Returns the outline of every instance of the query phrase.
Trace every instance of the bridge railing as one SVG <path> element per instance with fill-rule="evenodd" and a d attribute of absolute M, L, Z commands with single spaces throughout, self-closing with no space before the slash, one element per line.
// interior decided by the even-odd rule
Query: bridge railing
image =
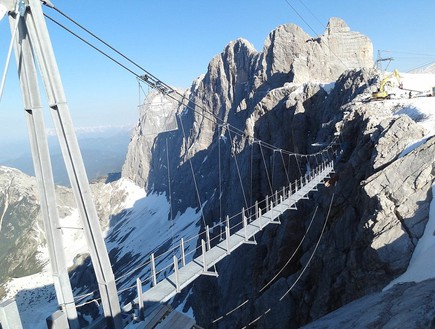
<path fill-rule="evenodd" d="M 332 169 L 333 165 L 333 161 L 324 161 L 305 175 L 276 191 L 272 195 L 268 195 L 260 201 L 256 201 L 253 205 L 248 208 L 243 208 L 239 213 L 229 216 L 212 226 L 206 226 L 204 230 L 197 235 L 187 238 L 181 238 L 177 244 L 163 253 L 158 254 L 152 253 L 149 257 L 149 261 L 146 263 L 145 278 L 142 283 L 150 288 L 156 286 L 159 282 L 183 267 L 190 261 L 196 257 L 200 256 L 232 235 L 244 229 L 248 224 L 257 219 L 264 214 L 272 210 L 286 200 L 290 200 L 290 197 L 298 193 L 308 184 L 327 169 Z M 196 242 L 201 240 L 205 241 L 203 245 Z M 302 199 L 306 198 L 305 193 L 299 197 Z M 294 205 L 288 209 L 297 209 Z"/>

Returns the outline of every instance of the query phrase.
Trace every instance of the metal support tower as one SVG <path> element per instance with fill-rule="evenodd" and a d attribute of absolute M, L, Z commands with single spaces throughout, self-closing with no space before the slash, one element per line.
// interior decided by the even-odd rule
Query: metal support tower
<path fill-rule="evenodd" d="M 376 59 L 375 65 L 377 69 L 382 70 L 382 67 L 381 62 L 388 61 L 388 62 L 385 69 L 386 70 L 391 62 L 391 61 L 395 59 L 393 57 L 383 58 L 379 49 L 377 55 L 377 61 Z"/>
<path fill-rule="evenodd" d="M 88 180 L 69 111 L 54 53 L 42 10 L 40 0 L 18 0 L 18 5 L 12 0 L 0 0 L 0 4 L 4 5 L 9 10 L 10 24 L 13 36 L 16 25 L 18 28 L 18 36 L 15 42 L 15 53 L 29 134 L 36 177 L 41 196 L 41 208 L 43 215 L 58 302 L 67 314 L 70 327 L 74 329 L 79 328 L 75 306 L 64 257 L 54 190 L 54 184 L 46 134 L 43 120 L 42 107 L 38 85 L 38 78 L 36 64 L 38 65 L 40 77 L 44 85 L 48 102 L 70 181 L 83 225 L 85 234 L 97 280 L 105 317 L 109 328 L 118 329 L 122 328 L 121 312 L 113 273 L 99 223 L 94 202 L 92 198 Z M 17 14 L 16 8 L 21 8 Z"/>

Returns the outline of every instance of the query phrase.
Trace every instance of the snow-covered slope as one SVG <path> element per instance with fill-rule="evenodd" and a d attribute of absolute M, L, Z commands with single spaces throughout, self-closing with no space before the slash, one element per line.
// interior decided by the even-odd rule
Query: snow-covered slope
<path fill-rule="evenodd" d="M 430 215 L 423 235 L 419 241 L 415 249 L 406 272 L 391 282 L 385 289 L 390 289 L 393 285 L 406 282 L 420 282 L 429 279 L 435 278 L 435 260 L 433 256 L 435 253 L 435 238 L 434 234 L 435 230 L 435 200 L 432 200 L 430 207 Z M 432 195 L 435 195 L 435 183 L 432 187 Z"/>
<path fill-rule="evenodd" d="M 387 289 L 398 283 L 411 282 L 420 282 L 427 279 L 435 278 L 435 260 L 433 256 L 435 253 L 435 200 L 432 200 L 429 216 L 425 231 L 418 243 L 410 261 L 409 266 L 405 273 L 391 282 L 386 288 Z M 421 140 L 416 141 L 404 150 L 402 156 L 410 152 L 417 147 L 426 142 L 428 138 L 435 135 L 435 97 L 421 97 L 397 102 L 396 109 L 393 114 L 400 115 L 407 115 L 425 128 L 428 132 L 427 136 Z M 406 85 L 409 89 L 417 89 L 428 88 L 428 86 L 435 86 L 435 74 L 405 74 L 404 77 Z M 432 188 L 432 196 L 435 196 L 435 183 Z"/>
<path fill-rule="evenodd" d="M 169 218 L 170 206 L 165 195 L 161 194 L 146 195 L 144 190 L 126 179 L 122 179 L 99 188 L 95 195 L 99 202 L 110 199 L 115 205 L 109 214 L 108 222 L 108 228 L 105 232 L 108 250 L 112 258 L 118 290 L 130 298 L 123 303 L 131 302 L 131 297 L 136 294 L 136 278 L 140 278 L 145 281 L 150 271 L 148 263 L 152 252 L 158 256 L 160 252 L 171 249 L 173 241 L 179 241 L 183 236 L 186 240 L 186 250 L 196 250 L 196 239 L 190 239 L 198 233 L 198 227 L 197 222 L 200 217 L 196 211 L 190 208 L 182 214 L 177 213 L 171 221 Z M 39 259 L 46 265 L 42 271 L 34 275 L 13 279 L 5 285 L 7 292 L 6 298 L 16 298 L 24 328 L 41 329 L 46 328 L 45 319 L 58 308 L 48 258 L 48 252 L 44 244 L 39 247 Z M 63 240 L 65 247 L 65 254 L 68 264 L 76 267 L 82 265 L 84 261 L 80 256 L 87 257 L 88 252 L 82 230 L 78 229 L 81 225 L 77 209 L 71 209 L 71 214 L 61 219 L 61 227 L 68 227 L 63 230 Z M 76 299 L 77 305 L 84 304 L 94 299 L 93 294 L 87 295 L 96 289 L 94 281 L 91 291 L 80 283 L 75 286 L 75 296 L 82 296 Z M 173 253 L 169 252 L 162 257 L 156 258 L 157 265 L 169 263 Z M 188 261 L 193 257 L 193 253 L 189 253 L 187 257 Z M 93 278 L 87 278 L 91 283 Z"/>

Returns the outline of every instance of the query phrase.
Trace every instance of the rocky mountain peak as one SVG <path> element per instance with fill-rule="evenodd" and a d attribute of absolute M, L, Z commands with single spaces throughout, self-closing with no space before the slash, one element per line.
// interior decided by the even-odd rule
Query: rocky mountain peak
<path fill-rule="evenodd" d="M 340 18 L 335 17 L 331 17 L 327 25 L 326 32 L 329 35 L 333 34 L 350 32 L 350 28 L 345 21 Z"/>
<path fill-rule="evenodd" d="M 257 53 L 254 47 L 250 42 L 242 38 L 236 40 L 229 43 L 220 54 L 216 55 L 211 61 L 209 65 L 208 71 L 209 75 L 216 68 L 222 68 L 222 65 L 225 65 L 229 67 L 240 66 L 245 66 L 250 64 L 250 58 Z"/>
<path fill-rule="evenodd" d="M 230 122 L 244 130 L 247 120 L 260 102 L 269 91 L 280 88 L 286 83 L 303 83 L 308 81 L 333 82 L 346 70 L 372 67 L 372 45 L 369 39 L 357 32 L 352 32 L 341 19 L 332 18 L 323 36 L 313 38 L 299 27 L 293 24 L 280 25 L 268 35 L 265 41 L 262 52 L 258 52 L 249 41 L 241 38 L 231 42 L 217 55 L 210 62 L 206 73 L 195 81 L 189 91 L 186 91 L 185 97 L 190 99 L 191 111 L 183 112 L 184 108 L 178 108 L 175 103 L 173 112 L 182 113 L 182 120 L 190 123 L 185 126 L 186 136 L 178 135 L 178 151 L 184 160 L 192 157 L 199 152 L 208 148 L 211 144 L 217 128 L 216 123 L 204 119 L 205 112 L 210 113 L 221 119 L 223 123 Z M 123 176 L 130 178 L 142 186 L 146 186 L 150 170 L 151 153 L 142 151 L 151 149 L 154 139 L 143 135 L 147 133 L 141 128 L 144 120 L 140 119 L 139 125 L 133 138 L 135 142 L 130 145 L 130 151 L 123 169 Z M 129 157 L 137 157 L 138 153 L 146 156 L 137 162 Z"/>
<path fill-rule="evenodd" d="M 373 49 L 369 38 L 357 32 L 353 32 L 343 20 L 338 18 L 331 18 L 324 34 L 313 38 L 296 25 L 290 24 L 283 25 L 271 32 L 265 43 L 263 51 L 263 66 L 266 70 L 265 74 L 268 79 L 278 74 L 287 74 L 293 82 L 318 81 L 335 81 L 344 71 L 357 68 L 367 68 L 373 66 Z"/>

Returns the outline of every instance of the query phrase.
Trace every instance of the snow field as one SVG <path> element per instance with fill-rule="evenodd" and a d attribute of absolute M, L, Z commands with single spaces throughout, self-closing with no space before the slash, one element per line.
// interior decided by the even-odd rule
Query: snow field
<path fill-rule="evenodd" d="M 435 202 L 433 197 L 430 205 L 429 218 L 423 235 L 418 242 L 406 271 L 400 276 L 387 285 L 384 290 L 388 289 L 395 284 L 407 282 L 420 282 L 431 278 L 435 278 L 435 259 L 433 256 L 435 253 L 435 236 L 433 235 L 435 231 Z M 425 138 L 416 141 L 410 145 L 402 152 L 401 156 L 404 156 L 419 146 L 425 143 L 430 137 L 435 135 L 435 97 L 422 97 L 420 98 L 413 98 L 399 101 L 394 112 L 397 115 L 406 115 L 425 128 L 429 132 Z M 428 89 L 435 85 L 435 74 L 401 74 L 403 77 L 403 88 L 416 89 Z M 435 182 L 432 186 L 432 196 L 435 196 Z"/>
<path fill-rule="evenodd" d="M 197 236 L 199 229 L 197 223 L 201 216 L 193 209 L 188 209 L 182 214 L 176 214 L 174 220 L 169 220 L 170 206 L 165 195 L 152 194 L 147 196 L 144 190 L 128 180 L 122 179 L 113 185 L 113 188 L 127 191 L 127 196 L 122 206 L 125 210 L 125 214 L 112 223 L 111 227 L 104 232 L 108 251 L 116 247 L 118 248 L 117 260 L 126 255 L 130 256 L 132 262 L 125 266 L 125 273 L 139 263 L 147 263 L 151 253 L 164 246 L 171 245 L 167 242 L 179 243 L 182 237 L 187 238 Z M 8 293 L 6 299 L 15 298 L 18 306 L 24 329 L 46 329 L 45 319 L 58 308 L 46 246 L 42 246 L 39 251 L 39 258 L 47 264 L 42 272 L 30 276 L 12 279 L 6 286 Z M 65 255 L 68 267 L 73 265 L 73 260 L 76 255 L 84 253 L 88 251 L 83 231 L 72 228 L 81 226 L 78 210 L 74 209 L 70 215 L 60 220 L 62 227 L 70 227 L 62 229 Z M 135 276 L 129 275 L 119 280 L 116 277 L 118 290 L 136 286 L 136 277 L 144 278 L 149 275 L 149 266 L 142 266 Z M 156 265 L 172 263 L 173 253 L 169 252 L 164 257 L 156 259 Z M 186 253 L 193 250 L 196 246 L 196 239 L 191 239 L 185 245 Z M 187 261 L 193 259 L 193 252 L 185 256 Z"/>

